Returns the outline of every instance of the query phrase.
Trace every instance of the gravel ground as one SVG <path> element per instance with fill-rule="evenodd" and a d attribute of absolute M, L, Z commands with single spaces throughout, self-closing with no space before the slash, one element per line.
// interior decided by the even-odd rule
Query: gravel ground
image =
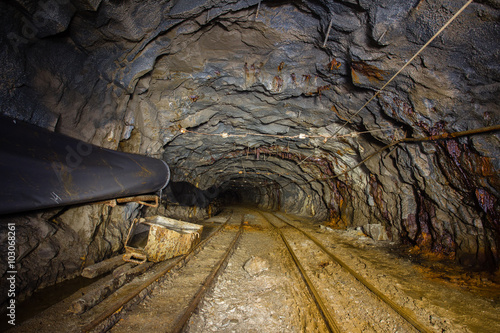
<path fill-rule="evenodd" d="M 277 234 L 257 215 L 253 213 L 247 213 L 245 218 L 247 223 L 239 244 L 228 264 L 226 269 L 218 278 L 213 289 L 206 296 L 199 307 L 196 314 L 191 317 L 186 332 L 324 332 L 328 331 L 299 273 L 294 267 L 293 261 L 287 254 Z"/>
<path fill-rule="evenodd" d="M 268 332 L 327 332 L 324 321 L 278 235 L 256 211 L 248 211 L 246 215 L 247 225 L 241 240 L 226 269 L 218 278 L 213 289 L 208 293 L 191 319 L 185 332 L 256 332 L 264 330 Z M 303 220 L 292 223 L 305 229 L 324 244 L 327 248 L 397 304 L 411 313 L 429 330 L 437 332 L 500 332 L 499 302 L 494 293 L 486 297 L 473 292 L 463 286 L 432 279 L 428 269 L 392 253 L 395 244 L 388 242 L 377 242 L 355 230 L 334 230 L 322 228 L 310 221 Z M 411 332 L 416 330 L 372 294 L 362 285 L 299 233 L 287 228 L 282 228 L 284 233 L 299 258 L 303 262 L 307 273 L 326 302 L 328 308 L 343 331 L 350 332 Z M 290 221 L 295 221 L 294 217 L 283 214 L 277 215 Z M 271 218 L 272 222 L 282 226 L 277 220 Z"/>
<path fill-rule="evenodd" d="M 227 226 L 184 266 L 165 276 L 142 302 L 126 311 L 122 319 L 112 328 L 112 332 L 165 332 L 176 321 L 235 235 L 243 218 L 244 231 L 224 270 L 219 274 L 185 327 L 184 332 L 329 332 L 324 319 L 278 232 L 268 221 L 280 228 L 325 304 L 327 309 L 343 332 L 414 332 L 415 330 L 394 311 L 376 297 L 312 242 L 271 214 L 245 208 L 234 208 L 234 214 Z M 413 262 L 406 256 L 394 251 L 395 245 L 387 241 L 375 241 L 356 230 L 333 230 L 307 220 L 277 212 L 279 217 L 306 231 L 316 238 L 331 252 L 394 302 L 414 315 L 420 323 L 433 332 L 500 332 L 500 287 L 488 275 L 463 271 L 454 266 L 436 262 Z M 78 332 L 91 312 L 105 305 L 107 300 L 82 316 L 71 315 L 66 311 L 73 300 L 81 296 L 79 292 L 15 328 L 13 332 Z M 207 234 L 211 232 L 226 219 L 221 217 L 205 222 Z"/>
<path fill-rule="evenodd" d="M 394 244 L 387 242 L 377 242 L 365 236 L 362 232 L 355 230 L 335 230 L 323 228 L 301 220 L 302 223 L 293 223 L 309 232 L 331 250 L 337 256 L 391 299 L 400 305 L 412 311 L 423 324 L 437 332 L 500 332 L 500 286 L 491 280 L 495 276 L 489 275 L 487 279 L 483 273 L 466 272 L 457 267 L 436 262 L 416 263 L 406 256 L 402 256 L 394 251 Z M 291 221 L 298 219 L 288 216 Z M 278 215 L 286 217 L 283 213 Z"/>

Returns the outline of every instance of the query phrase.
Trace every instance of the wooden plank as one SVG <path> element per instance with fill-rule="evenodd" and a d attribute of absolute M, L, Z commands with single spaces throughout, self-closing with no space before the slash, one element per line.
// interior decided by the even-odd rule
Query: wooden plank
<path fill-rule="evenodd" d="M 125 264 L 125 260 L 124 262 L 121 254 L 90 266 L 86 267 L 83 271 L 81 275 L 86 278 L 93 278 L 113 270 L 117 267 Z"/>
<path fill-rule="evenodd" d="M 141 274 L 151 267 L 153 263 L 147 263 L 147 264 L 136 266 L 125 271 L 117 272 L 115 277 L 115 271 L 113 274 L 113 278 L 95 289 L 90 291 L 72 303 L 69 311 L 76 314 L 82 314 L 106 298 L 133 278 Z M 134 264 L 127 264 L 131 266 Z M 117 269 L 121 271 L 121 268 Z"/>

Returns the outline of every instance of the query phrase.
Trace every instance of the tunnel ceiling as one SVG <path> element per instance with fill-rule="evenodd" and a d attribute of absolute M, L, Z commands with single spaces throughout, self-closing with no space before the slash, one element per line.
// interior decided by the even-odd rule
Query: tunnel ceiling
<path fill-rule="evenodd" d="M 377 222 L 385 226 L 391 239 L 406 241 L 425 250 L 459 258 L 462 263 L 497 264 L 499 240 L 499 149 L 498 132 L 444 141 L 397 145 L 346 174 L 333 179 L 382 147 L 402 138 L 420 138 L 499 124 L 500 33 L 498 0 L 474 2 L 387 87 L 356 116 L 355 112 L 430 39 L 466 1 L 413 0 L 275 1 L 142 1 L 56 0 L 40 1 L 18 0 L 0 4 L 3 15 L 2 31 L 0 105 L 2 113 L 106 147 L 162 158 L 170 164 L 174 182 L 188 182 L 202 189 L 217 188 L 213 193 L 237 193 L 247 202 L 331 221 L 332 226 L 345 227 Z"/>

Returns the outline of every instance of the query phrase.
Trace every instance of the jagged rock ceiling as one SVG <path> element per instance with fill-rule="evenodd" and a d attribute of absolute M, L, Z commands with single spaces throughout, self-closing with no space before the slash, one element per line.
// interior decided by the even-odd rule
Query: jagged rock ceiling
<path fill-rule="evenodd" d="M 106 147 L 165 159 L 171 167 L 174 182 L 187 182 L 203 190 L 209 199 L 221 196 L 331 221 L 337 227 L 351 227 L 371 223 L 383 223 L 392 239 L 411 243 L 423 250 L 458 259 L 464 265 L 497 266 L 500 241 L 498 133 L 428 143 L 399 145 L 341 177 L 332 179 L 384 145 L 405 137 L 422 137 L 483 127 L 499 123 L 500 34 L 498 1 L 478 1 L 470 5 L 428 48 L 347 125 L 343 125 L 466 1 L 413 0 L 275 1 L 142 1 L 56 0 L 40 1 L 20 0 L 0 3 L 3 19 L 2 28 L 0 112 Z M 330 21 L 331 29 L 323 47 Z"/>

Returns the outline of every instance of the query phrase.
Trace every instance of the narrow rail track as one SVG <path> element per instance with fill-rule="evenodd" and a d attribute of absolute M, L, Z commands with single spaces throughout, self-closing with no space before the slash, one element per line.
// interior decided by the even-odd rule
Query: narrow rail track
<path fill-rule="evenodd" d="M 324 317 L 329 329 L 333 332 L 340 332 L 349 331 L 353 327 L 345 328 L 341 320 L 336 319 L 334 313 L 347 311 L 362 319 L 364 325 L 368 324 L 370 329 L 377 331 L 394 331 L 391 326 L 398 331 L 409 331 L 432 332 L 418 321 L 412 313 L 395 303 L 368 281 L 355 271 L 329 250 L 315 238 L 303 230 L 275 214 L 259 212 L 274 228 L 279 234 L 294 260 Z M 371 297 L 362 297 L 364 303 L 368 298 L 372 300 L 373 305 L 364 304 L 358 307 L 352 306 L 352 302 L 339 302 L 344 311 L 340 311 L 339 307 L 332 306 L 337 302 L 330 302 L 324 299 L 336 293 L 323 285 L 322 290 L 315 286 L 314 279 L 314 274 L 308 274 L 315 269 L 307 267 L 330 265 L 325 257 L 331 260 L 353 278 L 341 277 L 343 286 L 336 292 L 342 295 L 342 290 L 349 288 L 345 281 L 358 282 L 358 286 L 350 287 L 351 291 L 357 291 L 349 297 L 357 297 L 360 292 L 370 293 Z M 392 319 L 385 321 L 381 325 L 370 319 L 372 313 L 385 311 L 392 314 L 387 317 Z M 299 244 L 300 235 L 309 242 L 306 247 L 294 246 L 288 241 L 286 234 L 288 234 L 288 238 L 293 238 L 295 244 Z M 393 319 L 396 314 L 401 320 Z M 359 309 L 363 307 L 367 307 L 364 311 Z M 314 245 L 319 250 L 313 250 Z M 334 297 L 338 299 L 346 297 Z"/>
<path fill-rule="evenodd" d="M 191 252 L 186 255 L 156 264 L 149 263 L 137 266 L 141 272 L 99 303 L 79 315 L 67 313 L 67 309 L 79 296 L 73 296 L 50 309 L 49 313 L 16 328 L 13 332 L 102 332 L 125 333 L 141 331 L 148 332 L 207 332 L 206 321 L 212 322 L 209 331 L 227 330 L 226 309 L 237 309 L 243 316 L 235 330 L 247 329 L 248 325 L 265 329 L 256 317 L 269 318 L 269 314 L 274 315 L 274 330 L 298 332 L 306 331 L 331 332 L 370 331 L 375 332 L 430 332 L 411 312 L 391 300 L 310 234 L 297 226 L 299 222 L 279 214 L 244 208 L 226 213 L 227 220 L 218 220 L 221 224 Z M 270 262 L 269 274 L 260 276 L 249 275 L 243 270 L 244 263 L 255 256 L 267 257 Z M 249 299 L 262 299 L 258 304 L 251 304 Z M 102 279 L 108 283 L 112 276 Z"/>
<path fill-rule="evenodd" d="M 326 322 L 325 312 L 322 312 L 303 279 L 292 258 L 283 243 L 281 238 L 271 225 L 258 211 L 247 207 L 242 209 L 245 213 L 244 227 L 245 231 L 226 268 L 217 279 L 213 287 L 206 295 L 190 319 L 185 331 L 192 333 L 219 332 L 256 332 L 260 331 L 273 332 L 333 332 Z"/>
<path fill-rule="evenodd" d="M 209 243 L 184 266 L 181 274 L 169 276 L 140 304 L 133 306 L 122 312 L 114 326 L 109 328 L 109 332 L 136 332 L 140 330 L 148 332 L 180 332 L 193 312 L 196 308 L 204 293 L 208 289 L 219 272 L 225 265 L 229 256 L 241 235 L 244 215 L 238 218 L 239 224 L 229 222 L 222 231 L 210 239 Z"/>
<path fill-rule="evenodd" d="M 229 234 L 230 242 L 223 247 L 222 256 L 220 260 L 211 263 L 212 269 L 200 285 L 199 289 L 193 294 L 193 298 L 185 301 L 180 315 L 171 323 L 172 331 L 180 331 L 184 325 L 189 313 L 194 309 L 205 291 L 224 264 L 242 232 L 241 223 L 244 216 L 238 216 L 232 210 L 228 215 L 227 219 L 212 232 L 190 252 L 182 256 L 156 264 L 148 263 L 134 267 L 139 271 L 132 280 L 125 283 L 105 299 L 91 307 L 81 314 L 75 314 L 68 311 L 79 297 L 91 290 L 103 285 L 108 286 L 120 279 L 108 276 L 101 279 L 94 284 L 71 296 L 41 313 L 39 316 L 17 326 L 8 332 L 106 332 L 113 328 L 116 323 L 123 320 L 124 314 L 135 307 L 152 293 L 155 288 L 171 275 L 175 275 L 208 248 L 216 238 L 225 237 Z"/>

